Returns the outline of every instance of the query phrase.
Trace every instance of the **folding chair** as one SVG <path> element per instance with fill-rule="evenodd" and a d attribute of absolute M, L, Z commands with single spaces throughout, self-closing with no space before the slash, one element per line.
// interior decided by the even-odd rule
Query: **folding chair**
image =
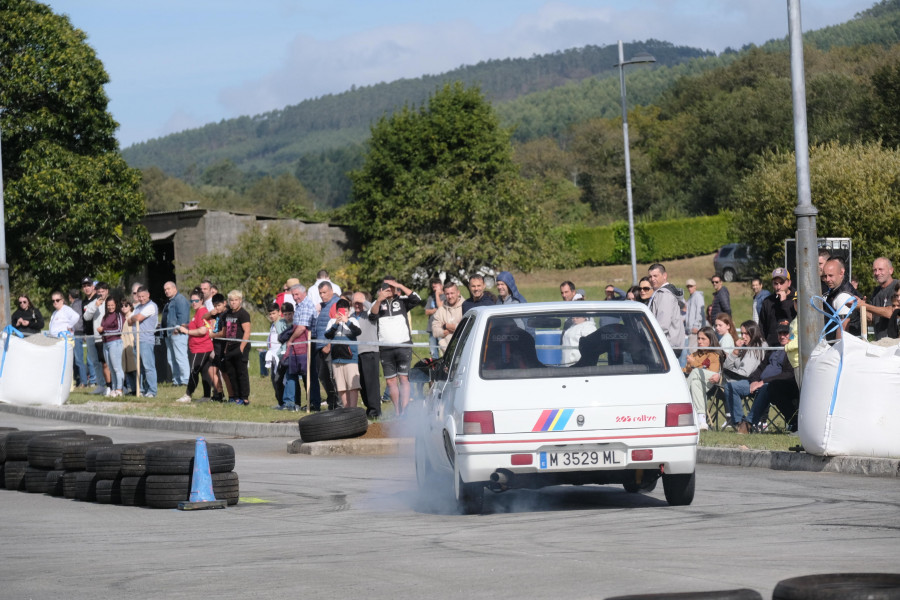
<path fill-rule="evenodd" d="M 713 384 L 707 393 L 707 421 L 710 428 L 718 431 L 724 428 L 727 421 L 726 412 L 724 386 L 717 384 Z"/>

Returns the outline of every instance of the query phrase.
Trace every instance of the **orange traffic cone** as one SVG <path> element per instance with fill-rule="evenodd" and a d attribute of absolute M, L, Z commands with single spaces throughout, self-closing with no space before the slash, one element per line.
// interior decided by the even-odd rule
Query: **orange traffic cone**
<path fill-rule="evenodd" d="M 216 500 L 212 485 L 207 446 L 205 438 L 199 436 L 196 441 L 193 472 L 191 482 L 191 490 L 188 502 L 182 502 L 178 504 L 178 510 L 194 510 L 216 508 L 226 508 L 227 504 L 226 500 Z"/>

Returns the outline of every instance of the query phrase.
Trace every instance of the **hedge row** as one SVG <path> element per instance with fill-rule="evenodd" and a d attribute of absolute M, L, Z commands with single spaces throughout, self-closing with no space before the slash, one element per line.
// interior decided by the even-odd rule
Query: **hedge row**
<path fill-rule="evenodd" d="M 721 246 L 732 241 L 730 234 L 730 215 L 723 213 L 717 215 L 635 224 L 637 259 L 641 264 L 684 258 L 713 253 Z M 630 255 L 626 222 L 603 227 L 573 229 L 566 234 L 567 242 L 576 255 L 580 266 L 591 266 L 628 263 Z"/>

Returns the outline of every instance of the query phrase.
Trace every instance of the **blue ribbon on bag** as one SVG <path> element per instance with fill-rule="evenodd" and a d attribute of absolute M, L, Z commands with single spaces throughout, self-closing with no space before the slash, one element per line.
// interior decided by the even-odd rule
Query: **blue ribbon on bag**
<path fill-rule="evenodd" d="M 849 307 L 848 316 L 841 316 L 838 310 L 828 304 L 824 296 L 813 296 L 810 300 L 811 307 L 825 316 L 826 321 L 820 334 L 819 342 L 823 341 L 827 335 L 842 328 L 842 323 L 857 307 L 859 299 L 855 297 Z M 843 354 L 841 354 L 836 377 L 831 401 L 829 409 L 829 415 L 833 414 L 834 408 L 836 403 L 838 387 L 843 365 Z M 814 302 L 817 300 L 821 301 L 821 308 Z"/>
<path fill-rule="evenodd" d="M 69 339 L 74 339 L 74 335 L 68 331 L 63 331 L 57 334 L 57 338 L 65 338 L 63 343 L 64 348 L 63 365 L 61 374 L 60 385 L 64 383 L 66 374 L 67 356 L 69 344 Z"/>
<path fill-rule="evenodd" d="M 10 338 L 13 334 L 20 338 L 24 338 L 24 334 L 11 325 L 7 325 L 3 331 L 6 335 L 4 342 L 4 346 L 2 360 L 0 360 L 0 377 L 1 379 L 5 365 L 5 359 L 7 354 Z"/>

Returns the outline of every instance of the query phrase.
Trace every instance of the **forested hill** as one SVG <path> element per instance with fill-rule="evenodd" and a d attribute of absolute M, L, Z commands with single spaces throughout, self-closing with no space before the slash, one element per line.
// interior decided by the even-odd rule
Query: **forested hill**
<path fill-rule="evenodd" d="M 266 172 L 293 171 L 297 160 L 304 155 L 339 148 L 365 139 L 373 122 L 405 105 L 417 106 L 444 83 L 456 81 L 479 86 L 489 99 L 497 103 L 596 77 L 613 77 L 617 72 L 613 65 L 618 62 L 617 45 L 588 46 L 525 59 L 490 60 L 437 75 L 397 81 L 352 89 L 346 92 L 304 101 L 298 104 L 259 115 L 236 118 L 137 144 L 124 150 L 123 155 L 132 166 L 142 168 L 157 166 L 170 175 L 180 177 L 203 170 L 209 165 L 227 159 L 247 170 Z M 627 44 L 629 57 L 641 51 L 651 53 L 661 67 L 678 65 L 699 57 L 712 56 L 710 52 L 655 40 Z"/>

